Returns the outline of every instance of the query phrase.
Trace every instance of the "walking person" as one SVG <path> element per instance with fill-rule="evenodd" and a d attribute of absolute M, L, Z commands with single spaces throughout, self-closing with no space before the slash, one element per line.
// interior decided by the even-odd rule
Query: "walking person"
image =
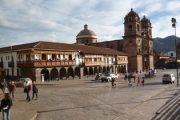
<path fill-rule="evenodd" d="M 27 80 L 25 84 L 27 85 L 24 87 L 24 92 L 25 92 L 27 96 L 26 95 L 26 100 L 29 101 L 30 101 L 30 97 L 29 93 L 30 93 L 32 87 L 31 84 L 27 84 Z"/>
<path fill-rule="evenodd" d="M 137 86 L 141 85 L 140 84 L 140 77 L 138 75 L 137 82 Z"/>
<path fill-rule="evenodd" d="M 115 82 L 115 78 L 112 78 L 111 83 L 112 83 L 112 87 L 113 87 L 117 84 L 113 83 Z"/>
<path fill-rule="evenodd" d="M 144 85 L 145 80 L 144 82 L 145 77 L 143 75 L 141 83 L 141 85 L 145 86 Z"/>
<path fill-rule="evenodd" d="M 12 83 L 11 81 L 8 87 L 9 89 L 10 97 L 12 94 L 12 98 L 14 98 L 14 94 L 16 89 L 16 85 L 15 84 L 13 80 Z"/>
<path fill-rule="evenodd" d="M 4 97 L 1 102 L 0 111 L 1 109 L 2 113 L 3 120 L 10 120 L 10 112 L 12 104 L 12 99 L 10 97 L 9 93 L 5 93 L 4 96 Z"/>
<path fill-rule="evenodd" d="M 34 99 L 35 94 L 36 96 L 36 100 L 38 97 L 38 89 L 33 81 L 32 86 L 32 93 L 33 91 L 32 99 Z"/>
<path fill-rule="evenodd" d="M 131 81 L 131 77 L 132 76 L 128 75 L 128 86 L 131 87 L 132 85 Z"/>

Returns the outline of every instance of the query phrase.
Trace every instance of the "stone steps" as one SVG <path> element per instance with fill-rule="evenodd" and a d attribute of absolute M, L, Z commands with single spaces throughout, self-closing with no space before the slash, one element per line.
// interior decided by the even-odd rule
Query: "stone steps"
<path fill-rule="evenodd" d="M 169 101 L 165 102 L 167 103 L 161 107 L 156 113 L 156 115 L 151 119 L 154 120 L 175 120 L 177 118 L 177 120 L 179 120 L 177 117 L 178 117 L 180 110 L 180 94 L 175 94 L 174 97 L 172 97 Z"/>

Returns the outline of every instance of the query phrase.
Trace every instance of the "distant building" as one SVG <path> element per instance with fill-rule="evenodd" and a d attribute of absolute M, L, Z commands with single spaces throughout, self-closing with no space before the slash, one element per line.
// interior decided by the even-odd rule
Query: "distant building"
<path fill-rule="evenodd" d="M 77 41 L 77 44 L 82 43 L 84 43 L 88 45 L 102 47 L 114 49 L 120 51 L 122 51 L 128 54 L 128 70 L 131 71 L 138 71 L 142 70 L 153 69 L 154 67 L 153 47 L 152 30 L 151 24 L 150 20 L 145 17 L 145 15 L 141 20 L 138 14 L 131 9 L 131 11 L 125 16 L 124 21 L 124 34 L 123 39 L 113 40 L 101 42 L 98 42 L 94 41 L 94 38 L 86 40 L 86 37 L 81 36 L 81 42 Z M 86 35 L 82 34 L 85 36 L 89 34 L 88 32 Z M 78 33 L 77 38 L 79 35 Z M 85 42 L 88 41 L 90 42 Z"/>
<path fill-rule="evenodd" d="M 53 80 L 68 79 L 72 79 L 76 77 L 81 78 L 95 75 L 99 73 L 108 73 L 106 72 L 115 73 L 123 73 L 127 71 L 127 67 L 128 61 L 127 54 L 114 50 L 107 48 L 103 48 L 90 46 L 71 44 L 59 43 L 39 41 L 37 42 L 23 44 L 0 48 L 0 66 L 5 72 L 6 76 L 30 77 L 32 80 L 36 80 L 37 82 Z"/>

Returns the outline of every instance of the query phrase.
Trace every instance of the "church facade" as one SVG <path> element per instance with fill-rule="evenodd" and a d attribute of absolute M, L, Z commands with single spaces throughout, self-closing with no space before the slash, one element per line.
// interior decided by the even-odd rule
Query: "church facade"
<path fill-rule="evenodd" d="M 143 16 L 142 20 L 137 13 L 131 9 L 131 11 L 125 16 L 124 21 L 124 34 L 123 39 L 113 40 L 101 42 L 97 42 L 93 39 L 86 39 L 85 37 L 83 40 L 81 35 L 81 43 L 85 43 L 87 45 L 102 47 L 104 47 L 114 49 L 120 51 L 122 51 L 128 54 L 128 71 L 131 72 L 138 71 L 142 71 L 150 69 L 154 69 L 154 65 L 153 48 L 152 29 L 150 20 Z M 75 43 L 79 44 L 78 43 L 80 35 L 79 33 L 78 36 L 76 38 L 77 42 Z"/>

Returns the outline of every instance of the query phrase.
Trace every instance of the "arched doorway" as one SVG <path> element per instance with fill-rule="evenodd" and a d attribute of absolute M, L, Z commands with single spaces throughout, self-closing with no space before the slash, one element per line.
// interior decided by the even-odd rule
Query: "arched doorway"
<path fill-rule="evenodd" d="M 98 68 L 96 67 L 98 66 L 94 67 L 94 74 L 98 74 L 99 72 Z"/>
<path fill-rule="evenodd" d="M 89 75 L 93 75 L 93 68 L 91 67 L 89 67 Z"/>
<path fill-rule="evenodd" d="M 123 73 L 126 73 L 126 69 L 127 69 L 125 64 L 123 67 Z"/>
<path fill-rule="evenodd" d="M 49 71 L 48 70 L 44 68 L 44 69 L 41 70 L 41 73 L 44 77 L 44 81 L 49 81 Z"/>
<path fill-rule="evenodd" d="M 103 67 L 99 66 L 99 73 L 100 73 L 104 72 L 102 70 L 102 68 Z"/>
<path fill-rule="evenodd" d="M 87 67 L 84 67 L 84 68 L 83 72 L 84 76 L 88 75 L 88 71 Z"/>
<path fill-rule="evenodd" d="M 58 70 L 55 68 L 54 67 L 51 71 L 51 80 L 58 80 L 59 79 L 58 76 Z"/>
<path fill-rule="evenodd" d="M 71 75 L 72 78 L 74 78 L 74 72 L 72 67 L 69 67 L 68 70 L 68 79 Z"/>
<path fill-rule="evenodd" d="M 67 78 L 67 73 L 65 68 L 61 68 L 60 71 L 60 79 Z"/>
<path fill-rule="evenodd" d="M 117 72 L 120 73 L 121 73 L 121 69 L 119 65 L 117 68 Z"/>
<path fill-rule="evenodd" d="M 103 73 L 107 73 L 105 72 L 107 71 L 105 65 L 103 68 Z"/>
<path fill-rule="evenodd" d="M 75 70 L 75 78 L 76 76 L 80 77 L 80 67 L 76 67 Z"/>
<path fill-rule="evenodd" d="M 107 66 L 107 73 L 110 73 L 110 68 L 111 67 Z"/>

